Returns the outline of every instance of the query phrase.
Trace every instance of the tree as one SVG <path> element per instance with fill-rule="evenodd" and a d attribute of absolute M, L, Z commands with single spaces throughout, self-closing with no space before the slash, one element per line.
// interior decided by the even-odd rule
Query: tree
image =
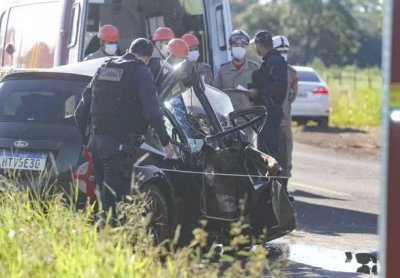
<path fill-rule="evenodd" d="M 234 19 L 235 28 L 242 28 L 252 34 L 261 29 L 268 29 L 274 34 L 282 34 L 287 36 L 291 43 L 290 63 L 306 64 L 312 62 L 315 58 L 319 58 L 327 65 L 342 65 L 352 63 L 362 66 L 379 65 L 382 21 L 382 0 L 350 0 L 346 1 L 334 0 L 290 0 L 270 1 L 265 5 L 261 5 L 252 0 L 237 0 L 232 2 L 232 10 L 237 12 Z M 374 47 L 375 55 L 367 54 L 368 45 Z"/>

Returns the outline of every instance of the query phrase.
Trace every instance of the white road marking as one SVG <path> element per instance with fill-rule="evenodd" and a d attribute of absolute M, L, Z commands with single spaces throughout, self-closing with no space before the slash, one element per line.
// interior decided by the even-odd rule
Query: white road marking
<path fill-rule="evenodd" d="M 299 187 L 310 190 L 314 192 L 315 191 L 324 192 L 324 193 L 336 195 L 341 196 L 350 196 L 350 194 L 342 192 L 332 190 L 319 187 L 305 184 L 302 183 L 292 182 L 290 180 L 289 184 L 295 187 Z"/>

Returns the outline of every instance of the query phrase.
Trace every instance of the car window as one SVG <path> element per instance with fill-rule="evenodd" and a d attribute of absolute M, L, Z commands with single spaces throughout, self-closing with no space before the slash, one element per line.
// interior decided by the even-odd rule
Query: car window
<path fill-rule="evenodd" d="M 209 119 L 200 102 L 194 92 L 193 88 L 186 88 L 185 92 L 169 100 L 164 102 L 164 106 L 168 109 L 178 124 L 185 135 L 187 141 L 192 152 L 199 152 L 204 142 L 205 136 L 211 133 L 211 127 Z"/>
<path fill-rule="evenodd" d="M 28 122 L 48 124 L 75 125 L 74 117 L 73 117 L 75 109 L 81 97 L 82 92 L 86 86 L 86 82 L 42 79 L 34 80 L 8 80 L 0 83 L 0 121 L 5 122 Z"/>
<path fill-rule="evenodd" d="M 308 71 L 297 71 L 298 75 L 299 81 L 308 82 L 321 82 L 319 78 L 316 74 L 316 73 Z"/>

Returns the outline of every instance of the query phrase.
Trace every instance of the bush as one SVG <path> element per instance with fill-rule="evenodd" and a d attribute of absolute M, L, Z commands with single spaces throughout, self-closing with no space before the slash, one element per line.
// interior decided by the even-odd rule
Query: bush
<path fill-rule="evenodd" d="M 140 198 L 120 207 L 128 220 L 124 226 L 116 228 L 106 226 L 101 229 L 94 223 L 92 206 L 78 212 L 66 205 L 63 199 L 60 195 L 49 197 L 45 201 L 35 197 L 30 191 L 17 191 L 9 188 L 0 191 L 0 277 L 186 277 L 217 277 L 224 275 L 231 277 L 245 276 L 252 277 L 260 277 L 265 271 L 267 264 L 265 248 L 258 248 L 253 252 L 245 253 L 248 257 L 245 261 L 235 260 L 228 256 L 223 256 L 222 261 L 230 263 L 222 268 L 220 264 L 213 261 L 212 252 L 204 253 L 207 234 L 201 229 L 195 229 L 193 247 L 176 247 L 176 240 L 159 246 L 153 246 L 153 242 L 146 229 L 148 219 L 143 216 L 143 202 Z M 233 237 L 231 250 L 239 252 L 237 246 L 249 240 L 241 235 L 240 225 L 233 225 Z"/>

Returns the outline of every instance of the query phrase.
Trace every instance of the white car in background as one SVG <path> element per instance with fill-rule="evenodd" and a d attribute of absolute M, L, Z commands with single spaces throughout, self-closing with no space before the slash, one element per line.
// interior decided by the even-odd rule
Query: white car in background
<path fill-rule="evenodd" d="M 294 66 L 298 74 L 298 92 L 296 100 L 292 104 L 292 120 L 299 124 L 304 125 L 311 121 L 316 121 L 319 127 L 327 127 L 329 122 L 330 108 L 330 100 L 329 91 L 327 85 L 312 67 Z"/>

